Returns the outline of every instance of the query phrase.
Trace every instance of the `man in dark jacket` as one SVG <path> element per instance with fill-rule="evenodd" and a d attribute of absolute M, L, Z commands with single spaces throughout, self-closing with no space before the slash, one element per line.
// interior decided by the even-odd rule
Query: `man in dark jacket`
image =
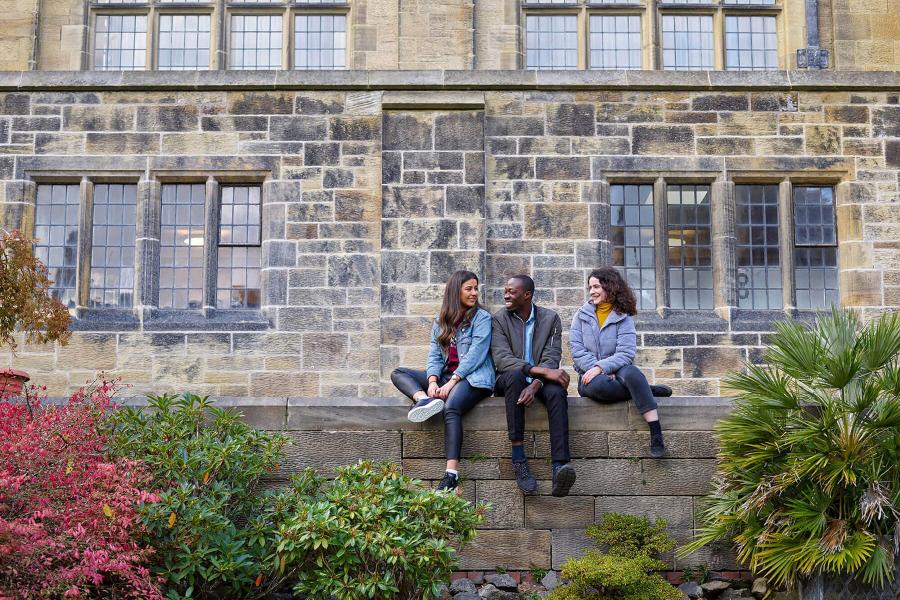
<path fill-rule="evenodd" d="M 559 315 L 553 311 L 539 307 L 533 303 L 534 285 L 532 278 L 526 275 L 516 275 L 507 282 L 504 289 L 505 308 L 494 313 L 491 352 L 498 373 L 496 392 L 505 396 L 508 429 L 512 447 L 512 462 L 519 488 L 526 494 L 533 494 L 537 488 L 537 482 L 529 470 L 524 448 L 524 411 L 537 399 L 544 403 L 548 412 L 553 466 L 553 480 L 552 495 L 566 496 L 575 480 L 575 471 L 569 462 L 567 387 L 570 379 L 568 373 L 560 368 L 562 350 L 561 339 L 562 327 Z"/>

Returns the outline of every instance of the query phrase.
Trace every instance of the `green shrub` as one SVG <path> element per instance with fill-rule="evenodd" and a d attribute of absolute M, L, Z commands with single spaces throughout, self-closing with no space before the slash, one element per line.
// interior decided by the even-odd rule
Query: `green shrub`
<path fill-rule="evenodd" d="M 297 582 L 293 590 L 310 598 L 322 599 L 333 596 L 340 600 L 400 598 L 406 600 L 435 597 L 441 584 L 447 582 L 456 562 L 456 544 L 460 547 L 475 537 L 475 527 L 483 520 L 484 508 L 474 506 L 456 494 L 422 489 L 417 482 L 401 475 L 396 465 L 364 462 L 337 469 L 335 481 L 327 482 L 309 470 L 294 478 L 286 495 L 297 509 L 280 528 L 276 550 L 271 557 L 272 563 L 280 565 L 282 574 L 296 572 Z"/>
<path fill-rule="evenodd" d="M 680 600 L 682 594 L 655 572 L 667 568 L 666 564 L 658 559 L 659 555 L 673 548 L 675 542 L 665 533 L 666 523 L 662 518 L 651 524 L 648 519 L 615 513 L 605 514 L 601 522 L 587 528 L 587 535 L 606 551 L 591 550 L 582 558 L 568 560 L 563 564 L 562 577 L 571 582 L 554 590 L 548 598 L 552 600 Z"/>
<path fill-rule="evenodd" d="M 159 489 L 159 502 L 143 507 L 142 520 L 149 531 L 147 543 L 156 549 L 154 571 L 168 581 L 169 598 L 259 598 L 283 581 L 273 575 L 277 568 L 264 560 L 271 554 L 275 531 L 288 512 L 296 509 L 273 492 L 261 493 L 257 488 L 261 477 L 276 470 L 284 440 L 282 435 L 254 430 L 241 421 L 239 415 L 211 406 L 209 399 L 185 393 L 179 397 L 167 395 L 149 397 L 149 409 L 120 408 L 108 420 L 112 432 L 111 449 L 114 454 L 142 461 L 153 474 L 155 489 Z"/>
<path fill-rule="evenodd" d="M 817 575 L 860 576 L 867 582 L 884 582 L 892 576 L 895 546 L 900 534 L 900 314 L 885 315 L 862 325 L 855 313 L 833 310 L 830 315 L 821 315 L 812 329 L 795 322 L 780 323 L 764 358 L 768 366 L 746 365 L 745 370 L 728 377 L 725 384 L 739 393 L 733 413 L 716 427 L 720 445 L 717 484 L 710 497 L 698 538 L 682 550 L 686 553 L 721 539 L 735 544 L 740 559 L 755 571 L 778 584 Z"/>

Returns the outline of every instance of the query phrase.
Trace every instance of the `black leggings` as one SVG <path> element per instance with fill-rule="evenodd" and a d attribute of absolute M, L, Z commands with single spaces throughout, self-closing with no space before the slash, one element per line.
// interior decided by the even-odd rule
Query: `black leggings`
<path fill-rule="evenodd" d="M 657 404 L 645 375 L 640 369 L 632 364 L 619 369 L 612 380 L 605 372 L 598 375 L 586 386 L 579 380 L 578 391 L 580 395 L 600 402 L 609 403 L 633 399 L 638 409 L 641 414 L 657 409 Z"/>
<path fill-rule="evenodd" d="M 462 417 L 482 400 L 492 394 L 492 390 L 472 387 L 467 380 L 463 379 L 454 386 L 445 402 L 444 416 L 445 444 L 447 460 L 459 460 L 462 446 L 463 436 Z M 391 375 L 392 382 L 399 391 L 411 399 L 419 392 L 427 392 L 428 384 L 428 377 L 426 371 L 410 369 L 401 367 L 394 370 Z M 440 386 L 446 383 L 452 374 L 448 372 L 442 374 L 438 382 Z"/>

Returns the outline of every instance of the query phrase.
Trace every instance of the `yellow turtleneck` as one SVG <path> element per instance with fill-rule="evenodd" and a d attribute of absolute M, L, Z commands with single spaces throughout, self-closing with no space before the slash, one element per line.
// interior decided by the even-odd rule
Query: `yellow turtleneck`
<path fill-rule="evenodd" d="M 595 306 L 596 315 L 598 323 L 601 328 L 612 311 L 613 307 L 611 303 L 603 302 Z"/>

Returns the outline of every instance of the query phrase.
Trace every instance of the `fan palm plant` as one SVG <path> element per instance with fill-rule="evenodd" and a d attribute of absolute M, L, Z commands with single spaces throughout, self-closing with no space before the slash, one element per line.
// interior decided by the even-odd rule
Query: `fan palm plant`
<path fill-rule="evenodd" d="M 740 561 L 778 584 L 820 580 L 824 576 L 857 576 L 869 584 L 882 585 L 893 577 L 894 562 L 900 542 L 900 314 L 883 315 L 863 325 L 855 312 L 834 309 L 811 327 L 793 321 L 779 324 L 764 359 L 767 366 L 747 364 L 744 370 L 727 376 L 726 385 L 737 392 L 734 412 L 716 426 L 720 449 L 716 481 L 694 541 L 680 551 L 685 555 L 719 539 L 734 543 Z"/>

